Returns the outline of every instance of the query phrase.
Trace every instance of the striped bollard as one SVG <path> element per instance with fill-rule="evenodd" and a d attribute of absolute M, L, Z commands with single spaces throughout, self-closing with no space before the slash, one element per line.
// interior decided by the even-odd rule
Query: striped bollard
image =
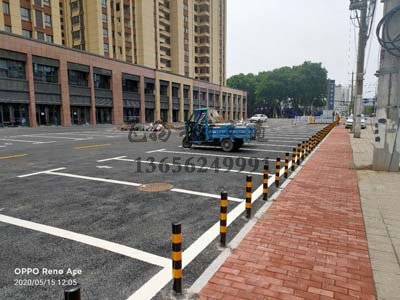
<path fill-rule="evenodd" d="M 294 171 L 295 171 L 295 167 L 297 154 L 297 150 L 298 149 L 294 148 L 292 150 L 292 161 L 291 170 Z"/>
<path fill-rule="evenodd" d="M 220 245 L 225 248 L 226 244 L 227 226 L 227 219 L 228 199 L 228 193 L 224 191 L 224 192 L 221 193 L 220 206 Z"/>
<path fill-rule="evenodd" d="M 299 166 L 301 163 L 302 157 L 301 148 L 301 144 L 298 144 L 297 151 L 297 165 Z"/>
<path fill-rule="evenodd" d="M 280 159 L 278 156 L 276 159 L 275 177 L 275 183 L 276 187 L 279 187 L 280 181 L 280 172 L 281 164 Z"/>
<path fill-rule="evenodd" d="M 284 177 L 287 178 L 288 178 L 289 168 L 289 153 L 285 153 L 285 164 Z"/>
<path fill-rule="evenodd" d="M 67 300 L 81 300 L 80 289 L 80 285 L 78 284 L 74 286 L 69 286 L 64 289 L 64 299 Z"/>
<path fill-rule="evenodd" d="M 301 149 L 303 158 L 303 161 L 305 157 L 306 159 L 306 157 L 305 142 L 303 141 L 301 145 Z"/>
<path fill-rule="evenodd" d="M 172 257 L 173 287 L 173 291 L 177 294 L 182 294 L 182 238 L 181 223 L 172 223 Z"/>
<path fill-rule="evenodd" d="M 251 201 L 252 195 L 252 176 L 250 175 L 249 174 L 246 178 L 246 202 L 245 206 L 246 210 L 246 218 L 249 219 L 251 218 L 251 209 L 252 205 Z"/>
<path fill-rule="evenodd" d="M 268 187 L 269 179 L 269 168 L 268 157 L 264 165 L 263 176 L 263 200 L 267 201 L 268 200 L 269 186 Z"/>

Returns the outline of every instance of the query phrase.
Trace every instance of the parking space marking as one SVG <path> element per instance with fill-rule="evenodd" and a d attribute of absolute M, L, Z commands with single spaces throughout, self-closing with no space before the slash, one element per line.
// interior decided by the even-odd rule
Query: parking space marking
<path fill-rule="evenodd" d="M 130 296 L 127 300 L 146 299 L 152 299 L 171 279 L 171 266 L 160 271 Z M 220 223 L 218 221 L 185 250 L 182 255 L 182 268 L 184 268 L 190 264 L 214 239 L 218 237 Z M 238 205 L 228 213 L 227 222 L 227 226 L 231 225 L 245 210 L 245 205 Z M 263 184 L 261 184 L 254 192 L 252 196 L 252 201 L 253 203 L 259 199 L 263 192 Z M 269 186 L 275 183 L 274 182 L 275 174 L 272 181 L 270 179 Z M 280 174 L 283 175 L 284 170 L 281 170 Z M 291 162 L 289 166 L 291 166 Z"/>
<path fill-rule="evenodd" d="M 60 171 L 58 170 L 63 170 L 66 168 L 56 168 L 58 169 L 54 169 L 42 171 L 37 172 L 23 175 L 17 176 L 19 178 L 24 178 L 33 176 L 47 173 L 51 172 Z"/>
<path fill-rule="evenodd" d="M 129 186 L 138 187 L 142 186 L 143 184 L 136 183 L 125 181 L 115 180 L 96 177 L 85 176 L 68 173 L 60 172 L 56 172 L 61 170 L 65 170 L 65 168 L 59 168 L 57 169 L 49 170 L 28 174 L 18 176 L 18 178 L 24 178 L 37 175 L 43 175 L 41 174 L 60 176 L 88 180 L 116 184 Z M 192 191 L 183 189 L 174 189 L 169 190 L 172 192 L 187 194 L 196 195 L 211 198 L 220 199 L 220 195 L 216 194 L 210 194 L 196 191 Z M 231 197 L 228 199 L 235 202 L 242 202 L 245 200 L 237 198 Z"/>
<path fill-rule="evenodd" d="M 73 149 L 80 150 L 87 149 L 91 149 L 103 147 L 111 146 L 111 144 L 99 144 L 97 145 L 92 145 L 82 146 L 76 147 Z"/>
<path fill-rule="evenodd" d="M 266 158 L 249 157 L 241 156 L 224 155 L 205 153 L 195 152 L 177 151 L 164 150 L 158 152 L 165 153 L 179 154 L 190 155 L 206 156 L 217 157 L 223 157 L 238 158 L 242 158 L 251 160 L 251 159 L 255 160 L 266 161 Z M 268 161 L 276 161 L 273 159 L 268 159 Z"/>
<path fill-rule="evenodd" d="M 253 151 L 268 152 L 285 153 L 287 153 L 287 151 L 283 151 L 267 149 L 251 148 L 250 148 L 243 147 L 239 149 L 244 150 Z M 196 144 L 195 149 L 203 149 L 201 148 L 208 149 L 220 149 L 219 147 L 215 146 L 197 146 Z M 161 152 L 159 151 L 153 151 L 156 152 Z M 181 148 L 182 148 L 182 146 L 178 146 Z M 253 145 L 255 144 L 251 144 L 249 145 Z M 148 151 L 147 153 L 149 153 Z"/>
<path fill-rule="evenodd" d="M 0 222 L 1 222 L 25 228 L 55 236 L 92 246 L 125 256 L 164 268 L 170 266 L 171 260 L 167 258 L 156 255 L 116 243 L 89 236 L 58 228 L 12 217 L 0 214 Z"/>
<path fill-rule="evenodd" d="M 57 141 L 45 141 L 47 142 L 37 141 L 26 140 L 10 139 L 8 138 L 4 139 L 2 139 L 4 138 L 0 139 L 2 141 L 21 142 L 24 143 L 41 144 L 45 144 L 54 143 Z"/>
<path fill-rule="evenodd" d="M 159 150 L 154 150 L 146 152 L 147 153 L 149 154 L 152 153 L 160 152 L 167 149 L 157 149 Z"/>
<path fill-rule="evenodd" d="M 215 171 L 215 173 L 221 172 L 228 172 L 242 174 L 259 175 L 263 175 L 263 173 L 257 172 L 242 171 L 233 169 L 229 170 L 230 169 L 218 168 L 214 168 L 203 166 L 183 164 L 178 164 L 163 162 L 151 161 L 122 158 L 118 158 L 113 160 L 122 161 L 137 163 L 151 164 L 162 165 L 176 166 L 187 167 L 198 169 L 208 170 Z"/>
<path fill-rule="evenodd" d="M 97 137 L 114 138 L 118 138 L 121 136 L 115 135 L 107 135 L 99 134 L 85 133 L 71 132 L 67 132 L 65 133 L 53 133 L 51 134 L 62 135 L 80 135 L 93 137 Z"/>
<path fill-rule="evenodd" d="M 97 160 L 97 162 L 105 162 L 118 159 L 121 158 L 126 158 L 126 156 L 121 156 L 117 157 L 111 158 L 101 160 Z"/>
<path fill-rule="evenodd" d="M 194 195 L 211 198 L 220 199 L 221 197 L 220 195 L 207 193 L 192 191 L 181 189 L 174 188 L 169 191 L 173 192 L 176 192 L 181 193 Z M 238 202 L 242 202 L 245 200 L 233 197 L 228 197 L 228 201 Z"/>
<path fill-rule="evenodd" d="M 6 159 L 17 158 L 27 156 L 27 154 L 16 154 L 16 155 L 0 156 L 0 160 Z"/>
<path fill-rule="evenodd" d="M 44 138 L 61 139 L 72 140 L 77 141 L 90 140 L 94 138 L 79 138 L 65 137 L 57 136 L 51 135 L 53 136 L 47 135 L 19 135 L 22 137 L 33 137 Z M 20 137 L 18 136 L 13 136 L 16 137 Z"/>
<path fill-rule="evenodd" d="M 260 146 L 267 146 L 283 148 L 288 148 L 297 146 L 299 144 L 286 144 L 288 145 L 276 144 L 260 143 L 250 143 L 252 144 L 248 144 L 248 146 L 253 146 L 251 145 Z"/>

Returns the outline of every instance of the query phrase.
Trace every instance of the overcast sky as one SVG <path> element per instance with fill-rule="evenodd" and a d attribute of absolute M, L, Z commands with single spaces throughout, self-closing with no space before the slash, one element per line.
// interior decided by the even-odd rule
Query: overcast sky
<path fill-rule="evenodd" d="M 227 0 L 228 9 L 227 64 L 227 70 L 228 76 L 240 73 L 257 73 L 264 70 L 270 70 L 283 66 L 291 66 L 301 64 L 305 61 L 321 62 L 328 71 L 328 76 L 338 83 L 347 85 L 351 83 L 351 72 L 355 71 L 356 57 L 355 32 L 350 20 L 349 0 Z M 365 96 L 374 96 L 377 79 L 374 74 L 378 68 L 379 47 L 375 33 L 371 36 L 367 50 L 366 69 Z M 379 21 L 382 15 L 382 6 L 378 0 L 379 4 L 375 24 Z"/>

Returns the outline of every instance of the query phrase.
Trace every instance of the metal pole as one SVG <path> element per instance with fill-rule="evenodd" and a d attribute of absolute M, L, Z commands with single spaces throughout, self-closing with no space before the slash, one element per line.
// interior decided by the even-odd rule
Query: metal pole
<path fill-rule="evenodd" d="M 360 22 L 359 38 L 358 51 L 357 63 L 356 86 L 356 96 L 354 108 L 354 120 L 353 124 L 354 128 L 354 138 L 361 138 L 361 124 L 362 102 L 363 93 L 364 73 L 365 51 L 367 40 L 368 30 L 367 17 L 367 13 L 368 3 L 366 0 L 361 3 L 360 8 L 361 13 Z"/>
<path fill-rule="evenodd" d="M 80 285 L 78 284 L 74 286 L 69 286 L 64 289 L 64 299 L 67 300 L 81 300 L 80 289 Z"/>

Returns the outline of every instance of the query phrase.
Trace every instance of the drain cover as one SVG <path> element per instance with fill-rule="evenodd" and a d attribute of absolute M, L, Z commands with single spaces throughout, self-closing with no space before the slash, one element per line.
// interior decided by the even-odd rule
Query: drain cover
<path fill-rule="evenodd" d="M 139 187 L 139 190 L 146 192 L 159 192 L 171 190 L 173 187 L 173 185 L 166 183 L 152 183 L 148 184 L 144 184 Z"/>

